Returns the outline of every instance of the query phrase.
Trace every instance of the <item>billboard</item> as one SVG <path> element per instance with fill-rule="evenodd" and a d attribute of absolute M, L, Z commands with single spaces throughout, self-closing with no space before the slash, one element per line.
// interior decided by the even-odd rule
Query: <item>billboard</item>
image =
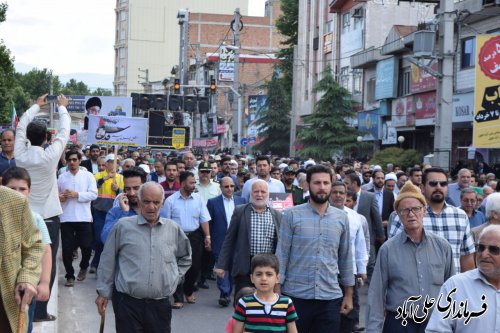
<path fill-rule="evenodd" d="M 475 80 L 474 112 L 473 129 L 473 146 L 484 148 L 497 148 L 500 141 L 500 42 L 500 35 L 488 35 L 476 35 L 476 55 Z"/>
<path fill-rule="evenodd" d="M 218 81 L 234 81 L 235 61 L 235 51 L 226 47 L 227 46 L 220 46 L 219 61 Z"/>
<path fill-rule="evenodd" d="M 257 138 L 259 133 L 259 125 L 256 124 L 256 121 L 260 119 L 267 106 L 267 95 L 249 95 L 248 98 L 248 106 L 247 129 L 247 133 L 248 137 Z"/>
<path fill-rule="evenodd" d="M 413 96 L 408 96 L 410 97 L 405 97 L 393 100 L 392 103 L 392 115 L 391 122 L 393 127 L 406 127 L 415 125 L 415 116 L 413 106 Z"/>
<path fill-rule="evenodd" d="M 68 112 L 75 113 L 85 113 L 86 115 L 109 116 L 119 116 L 132 117 L 132 97 L 106 96 L 84 96 L 72 95 L 67 97 L 69 102 L 67 108 Z M 56 100 L 57 96 L 49 96 L 48 100 Z"/>
<path fill-rule="evenodd" d="M 148 118 L 116 117 L 95 116 L 91 115 L 89 118 L 87 144 L 110 145 L 119 145 L 141 147 L 146 147 L 146 138 L 148 131 Z"/>

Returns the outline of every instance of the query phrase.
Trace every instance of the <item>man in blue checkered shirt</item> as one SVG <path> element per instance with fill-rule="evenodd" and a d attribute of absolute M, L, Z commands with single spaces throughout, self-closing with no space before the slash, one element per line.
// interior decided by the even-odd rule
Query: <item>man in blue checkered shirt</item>
<path fill-rule="evenodd" d="M 464 211 L 445 202 L 448 190 L 448 184 L 446 172 L 439 168 L 429 168 L 424 171 L 422 182 L 424 187 L 424 195 L 428 205 L 423 220 L 423 224 L 426 231 L 432 232 L 446 239 L 452 247 L 455 267 L 457 273 L 467 271 L 475 268 L 474 259 L 475 248 L 471 231 L 467 215 Z M 393 237 L 403 230 L 403 225 L 397 216 L 392 223 L 389 233 L 389 237 Z"/>

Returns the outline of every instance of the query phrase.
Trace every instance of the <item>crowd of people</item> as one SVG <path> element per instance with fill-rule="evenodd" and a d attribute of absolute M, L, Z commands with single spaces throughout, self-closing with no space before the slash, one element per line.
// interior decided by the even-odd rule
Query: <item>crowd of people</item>
<path fill-rule="evenodd" d="M 55 277 L 56 256 L 60 239 L 66 287 L 75 289 L 91 274 L 96 275 L 97 309 L 102 316 L 110 300 L 113 305 L 117 332 L 169 332 L 173 309 L 182 310 L 186 302 L 194 305 L 209 280 L 215 280 L 220 293 L 216 302 L 222 307 L 234 306 L 234 314 L 227 326 L 228 332 L 410 332 L 494 332 L 500 329 L 498 294 L 500 287 L 500 195 L 495 176 L 464 168 L 458 171 L 456 181 L 445 171 L 430 165 L 414 166 L 406 170 L 392 163 L 383 167 L 364 163 L 334 163 L 330 161 L 299 160 L 264 155 L 256 156 L 212 154 L 187 151 L 168 153 L 146 147 L 130 149 L 92 145 L 84 147 L 68 145 L 70 117 L 66 110 L 67 98 L 58 96 L 59 127 L 55 136 L 50 138 L 45 124 L 34 119 L 46 102 L 43 95 L 21 118 L 16 130 L 5 130 L 1 136 L 0 173 L 2 177 L 0 216 L 2 227 L 0 234 L 0 332 L 16 332 L 20 324 L 31 332 L 31 321 L 48 321 L 57 319 L 47 312 L 47 304 Z M 270 200 L 270 194 L 288 193 L 293 207 L 282 210 Z M 366 303 L 360 302 L 359 291 L 368 286 Z M 366 322 L 360 322 L 360 312 L 366 308 Z M 79 258 L 79 271 L 76 275 L 73 264 Z"/>

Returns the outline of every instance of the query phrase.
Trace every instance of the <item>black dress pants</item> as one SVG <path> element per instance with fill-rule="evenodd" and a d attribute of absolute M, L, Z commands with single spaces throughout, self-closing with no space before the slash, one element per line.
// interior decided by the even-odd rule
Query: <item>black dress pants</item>
<path fill-rule="evenodd" d="M 80 269 L 83 270 L 87 269 L 89 265 L 91 256 L 93 236 L 93 227 L 91 222 L 65 222 L 61 223 L 61 227 L 62 257 L 66 272 L 65 278 L 75 278 L 73 264 L 72 266 L 73 256 L 73 250 L 78 247 L 80 247 L 82 255 L 80 263 Z"/>
<path fill-rule="evenodd" d="M 183 280 L 179 283 L 175 292 L 173 296 L 175 302 L 184 302 L 184 295 L 189 296 L 193 295 L 194 289 L 194 285 L 197 280 L 201 270 L 201 260 L 203 247 L 203 233 L 199 230 L 197 230 L 186 234 L 190 242 L 191 247 L 192 251 L 192 264 L 190 268 L 187 272 Z"/>

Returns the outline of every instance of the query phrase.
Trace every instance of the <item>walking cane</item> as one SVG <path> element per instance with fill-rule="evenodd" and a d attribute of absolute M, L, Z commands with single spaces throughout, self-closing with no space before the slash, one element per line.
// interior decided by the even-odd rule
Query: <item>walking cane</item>
<path fill-rule="evenodd" d="M 104 332 L 105 318 L 105 311 L 101 316 L 100 324 L 100 328 L 99 333 L 103 333 Z"/>
<path fill-rule="evenodd" d="M 24 333 L 24 326 L 26 315 L 26 313 L 28 306 L 26 306 L 25 311 L 21 311 L 21 309 L 19 309 L 18 323 L 17 328 L 18 326 L 17 333 Z"/>

